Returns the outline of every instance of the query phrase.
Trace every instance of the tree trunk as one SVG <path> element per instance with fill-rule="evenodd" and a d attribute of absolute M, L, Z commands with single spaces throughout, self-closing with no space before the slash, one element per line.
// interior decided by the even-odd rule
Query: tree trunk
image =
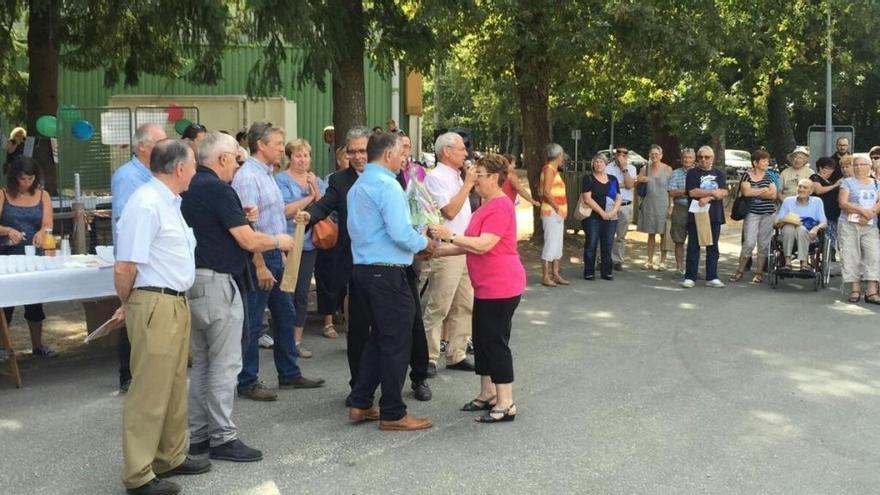
<path fill-rule="evenodd" d="M 537 199 L 541 197 L 540 190 L 540 181 L 541 169 L 544 163 L 544 149 L 551 141 L 549 98 L 550 79 L 550 63 L 545 59 L 549 49 L 544 37 L 531 35 L 524 32 L 527 28 L 539 33 L 545 30 L 544 25 L 547 20 L 541 11 L 521 12 L 525 17 L 517 22 L 517 39 L 524 43 L 515 50 L 514 71 L 522 121 L 522 143 L 523 159 L 533 197 Z M 535 235 L 543 235 L 539 209 L 535 209 L 533 219 Z"/>
<path fill-rule="evenodd" d="M 766 129 L 766 140 L 769 146 L 768 150 L 772 158 L 776 159 L 779 164 L 786 163 L 787 154 L 793 150 L 796 144 L 787 107 L 787 101 L 779 86 L 771 85 L 767 103 L 768 119 Z"/>
<path fill-rule="evenodd" d="M 338 11 L 343 12 L 342 17 L 344 21 L 346 32 L 350 33 L 347 50 L 342 50 L 337 53 L 335 60 L 336 68 L 332 82 L 333 124 L 335 128 L 336 143 L 344 145 L 346 133 L 353 127 L 361 125 L 367 125 L 365 95 L 364 56 L 364 42 L 365 38 L 362 1 L 339 1 Z"/>
<path fill-rule="evenodd" d="M 26 103 L 27 123 L 28 135 L 37 137 L 33 157 L 40 165 L 43 174 L 44 186 L 50 194 L 57 195 L 57 170 L 52 151 L 51 141 L 47 138 L 39 135 L 36 129 L 36 122 L 39 117 L 45 115 L 56 116 L 58 107 L 58 69 L 60 50 L 59 33 L 61 0 L 29 0 L 28 53 L 28 66 L 29 74 Z"/>
<path fill-rule="evenodd" d="M 663 162 L 671 166 L 676 166 L 680 165 L 680 141 L 672 132 L 671 128 L 665 123 L 663 115 L 659 108 L 654 108 L 649 113 L 649 117 L 653 143 L 659 145 L 663 150 Z"/>
<path fill-rule="evenodd" d="M 713 149 L 715 157 L 714 167 L 724 170 L 725 168 L 726 133 L 727 127 L 727 122 L 720 117 L 715 117 L 719 119 L 713 123 L 710 134 L 711 134 L 711 146 Z"/>

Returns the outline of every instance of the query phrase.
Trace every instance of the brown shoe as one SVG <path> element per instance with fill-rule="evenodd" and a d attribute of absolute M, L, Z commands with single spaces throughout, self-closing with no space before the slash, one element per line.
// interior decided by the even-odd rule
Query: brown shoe
<path fill-rule="evenodd" d="M 380 430 L 391 431 L 408 431 L 426 429 L 432 427 L 432 422 L 430 418 L 426 417 L 416 417 L 407 413 L 403 418 L 393 421 L 380 421 Z"/>
<path fill-rule="evenodd" d="M 277 400 L 277 394 L 274 392 L 266 388 L 261 382 L 258 382 L 250 388 L 238 388 L 238 395 L 241 397 L 257 401 L 273 401 Z"/>
<path fill-rule="evenodd" d="M 368 409 L 362 409 L 353 407 L 349 407 L 349 418 L 354 423 L 379 420 L 380 416 L 379 408 L 375 407 L 372 407 Z"/>

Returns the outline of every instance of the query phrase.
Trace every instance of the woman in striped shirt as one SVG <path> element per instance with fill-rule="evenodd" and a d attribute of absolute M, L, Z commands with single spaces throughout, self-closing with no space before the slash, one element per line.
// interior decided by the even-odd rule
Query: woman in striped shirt
<path fill-rule="evenodd" d="M 560 264 L 563 252 L 564 222 L 567 215 L 567 199 L 565 185 L 559 170 L 565 155 L 563 149 L 559 144 L 552 143 L 546 147 L 547 162 L 542 169 L 541 178 L 541 216 L 544 235 L 544 243 L 542 253 L 542 262 L 543 274 L 542 285 L 550 287 L 570 284 L 560 273 Z"/>
<path fill-rule="evenodd" d="M 770 244 L 774 230 L 774 214 L 776 210 L 775 200 L 777 192 L 775 184 L 767 172 L 769 164 L 769 153 L 761 148 L 752 153 L 752 169 L 743 176 L 741 183 L 740 194 L 751 199 L 749 210 L 743 222 L 743 240 L 738 269 L 730 280 L 734 283 L 742 278 L 744 269 L 748 260 L 757 246 L 757 260 L 754 270 L 753 283 L 761 283 L 763 279 L 763 270 L 769 251 Z"/>

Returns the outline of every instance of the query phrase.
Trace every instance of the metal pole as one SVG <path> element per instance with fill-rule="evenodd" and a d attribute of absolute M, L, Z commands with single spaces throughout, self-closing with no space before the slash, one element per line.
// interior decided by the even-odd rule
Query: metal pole
<path fill-rule="evenodd" d="M 615 137 L 614 136 L 614 131 L 615 119 L 613 109 L 611 112 L 610 139 L 609 148 L 610 151 L 613 148 L 614 144 Z"/>
<path fill-rule="evenodd" d="M 577 139 L 575 140 L 574 141 L 574 150 L 575 170 L 577 170 L 578 160 L 578 144 L 579 140 Z"/>
<path fill-rule="evenodd" d="M 827 24 L 826 83 L 825 134 L 825 151 L 824 156 L 830 156 L 834 153 L 833 138 L 832 100 L 832 69 L 831 65 L 832 47 L 832 34 L 831 11 L 830 0 L 828 2 Z"/>

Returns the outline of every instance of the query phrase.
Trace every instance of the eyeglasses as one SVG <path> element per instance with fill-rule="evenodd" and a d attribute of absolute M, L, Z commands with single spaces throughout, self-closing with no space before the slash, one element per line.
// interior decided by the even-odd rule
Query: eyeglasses
<path fill-rule="evenodd" d="M 715 157 L 712 155 L 699 155 L 698 158 L 701 159 L 712 159 Z"/>
<path fill-rule="evenodd" d="M 620 155 L 623 154 L 628 154 L 628 150 L 622 149 L 624 150 L 619 150 L 621 149 L 617 150 L 616 149 L 616 154 Z"/>
<path fill-rule="evenodd" d="M 368 154 L 366 149 L 346 149 L 346 154 L 349 155 L 356 155 L 360 154 L 364 155 Z"/>
<path fill-rule="evenodd" d="M 869 158 L 871 158 L 871 160 L 880 160 L 880 155 L 873 155 Z"/>
<path fill-rule="evenodd" d="M 485 172 L 478 172 L 474 174 L 477 177 L 486 177 L 490 175 L 491 175 L 491 173 Z"/>

